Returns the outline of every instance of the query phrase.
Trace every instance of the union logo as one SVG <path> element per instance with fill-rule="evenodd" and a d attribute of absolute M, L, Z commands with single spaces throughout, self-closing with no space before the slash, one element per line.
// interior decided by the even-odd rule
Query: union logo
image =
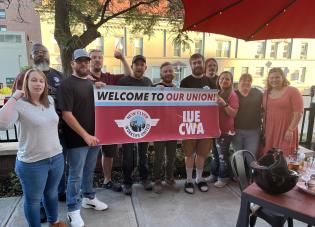
<path fill-rule="evenodd" d="M 152 126 L 156 126 L 159 120 L 160 119 L 152 119 L 148 113 L 146 111 L 138 109 L 136 109 L 131 111 L 126 115 L 124 119 L 120 120 L 115 120 L 117 126 L 123 128 L 125 133 L 130 137 L 135 139 L 139 139 L 142 138 L 147 135 L 150 130 Z"/>

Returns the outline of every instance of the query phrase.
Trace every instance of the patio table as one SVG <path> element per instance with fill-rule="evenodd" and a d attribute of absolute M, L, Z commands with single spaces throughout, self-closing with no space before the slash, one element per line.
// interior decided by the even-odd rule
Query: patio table
<path fill-rule="evenodd" d="M 253 203 L 270 210 L 276 213 L 282 214 L 305 223 L 309 225 L 315 225 L 315 196 L 306 193 L 301 191 L 296 187 L 289 191 L 289 192 L 277 195 L 272 195 L 265 192 L 261 189 L 254 183 L 253 183 L 244 190 L 241 195 L 241 205 L 240 209 L 237 223 L 236 227 L 246 227 L 249 225 L 250 203 Z"/>

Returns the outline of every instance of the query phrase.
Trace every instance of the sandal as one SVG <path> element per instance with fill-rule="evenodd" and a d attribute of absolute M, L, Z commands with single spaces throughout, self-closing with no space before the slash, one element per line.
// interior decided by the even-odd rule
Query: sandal
<path fill-rule="evenodd" d="M 202 181 L 198 183 L 197 182 L 195 183 L 200 191 L 203 192 L 207 192 L 208 190 L 208 186 L 206 182 Z"/>
<path fill-rule="evenodd" d="M 185 182 L 184 191 L 189 194 L 194 194 L 194 187 L 193 183 L 189 182 Z"/>

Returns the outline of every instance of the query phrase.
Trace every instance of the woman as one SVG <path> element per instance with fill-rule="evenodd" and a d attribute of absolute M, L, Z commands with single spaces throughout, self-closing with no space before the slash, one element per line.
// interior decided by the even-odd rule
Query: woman
<path fill-rule="evenodd" d="M 218 74 L 217 76 L 218 69 L 218 65 L 217 61 L 213 58 L 208 58 L 205 62 L 205 75 L 210 78 L 213 82 L 215 84 L 217 84 Z"/>
<path fill-rule="evenodd" d="M 227 71 L 223 71 L 220 75 L 217 81 L 217 86 L 219 90 L 217 102 L 219 106 L 219 123 L 221 132 L 221 136 L 215 140 L 216 144 L 216 149 L 213 149 L 213 159 L 211 163 L 211 172 L 210 181 L 215 182 L 214 186 L 219 187 L 224 187 L 227 183 L 230 176 L 231 169 L 229 159 L 229 150 L 230 144 L 235 133 L 234 126 L 234 119 L 238 111 L 239 103 L 238 96 L 233 90 L 233 75 Z"/>
<path fill-rule="evenodd" d="M 285 156 L 292 154 L 298 149 L 298 124 L 303 113 L 303 100 L 301 94 L 296 88 L 289 86 L 289 82 L 286 78 L 284 73 L 281 68 L 272 68 L 269 72 L 267 79 L 267 86 L 263 98 L 263 106 L 265 114 L 263 118 L 265 131 L 265 146 L 263 150 L 264 155 L 270 148 L 280 148 L 283 152 Z"/>
<path fill-rule="evenodd" d="M 45 75 L 40 71 L 32 69 L 26 72 L 23 84 L 23 90 L 16 90 L 4 107 L 0 111 L 0 128 L 4 130 L 12 127 L 15 123 L 19 123 L 19 144 L 16 163 L 15 170 L 21 182 L 24 198 L 24 211 L 29 227 L 40 227 L 40 202 L 43 198 L 43 203 L 45 208 L 50 226 L 66 226 L 64 223 L 58 220 L 58 197 L 57 188 L 63 172 L 64 165 L 64 161 L 62 153 L 62 148 L 59 141 L 57 128 L 59 118 L 55 111 L 53 98 L 48 96 L 48 88 Z"/>
<path fill-rule="evenodd" d="M 259 148 L 259 143 L 261 128 L 262 92 L 257 89 L 251 87 L 252 83 L 252 76 L 249 74 L 242 74 L 239 81 L 237 93 L 239 100 L 239 109 L 235 119 L 235 135 L 233 139 L 233 147 L 236 151 L 244 149 L 250 151 L 255 156 L 257 156 L 258 146 Z"/>

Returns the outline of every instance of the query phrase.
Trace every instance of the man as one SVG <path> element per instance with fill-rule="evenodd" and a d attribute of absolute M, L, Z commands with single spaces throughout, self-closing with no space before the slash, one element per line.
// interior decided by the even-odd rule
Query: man
<path fill-rule="evenodd" d="M 62 73 L 50 67 L 50 59 L 48 49 L 43 45 L 39 43 L 32 44 L 31 55 L 31 59 L 33 63 L 32 68 L 40 70 L 45 74 L 47 78 L 48 88 L 48 94 L 53 97 L 55 104 L 57 104 L 57 100 L 56 93 L 57 95 L 57 90 L 60 84 L 64 77 L 63 77 Z M 60 201 L 65 201 L 65 188 L 66 183 L 65 173 L 63 175 L 58 188 L 58 197 Z M 16 78 L 12 90 L 13 92 L 17 89 L 21 90 L 22 89 L 25 73 L 25 71 L 19 74 Z M 63 140 L 61 123 L 59 124 L 58 131 L 61 144 L 63 147 L 63 153 L 66 161 L 66 152 L 65 145 Z M 46 222 L 47 220 L 45 210 L 43 206 L 41 206 L 41 222 Z M 61 112 L 57 109 L 58 116 L 61 116 Z M 65 171 L 66 173 L 66 166 Z"/>
<path fill-rule="evenodd" d="M 133 169 L 133 159 L 135 150 L 134 149 L 137 144 L 138 149 L 139 161 L 139 170 L 140 178 L 145 190 L 152 190 L 152 185 L 148 178 L 148 162 L 147 157 L 148 143 L 146 142 L 136 144 L 132 143 L 124 144 L 122 145 L 123 149 L 123 169 L 124 179 L 123 192 L 127 195 L 132 195 L 132 179 L 131 177 Z M 123 77 L 118 81 L 118 85 L 125 86 L 142 86 L 149 87 L 153 85 L 150 79 L 144 76 L 145 70 L 147 69 L 146 62 L 146 58 L 141 55 L 137 55 L 133 57 L 131 69 L 132 68 L 133 73 L 134 77 L 128 76 Z"/>
<path fill-rule="evenodd" d="M 108 73 L 104 73 L 101 71 L 103 64 L 103 56 L 101 51 L 97 49 L 93 49 L 88 53 L 91 59 L 90 68 L 91 75 L 95 81 L 100 81 L 108 85 L 117 85 L 118 80 L 124 76 L 124 75 L 128 76 L 132 74 L 130 67 L 127 62 L 124 56 L 117 50 L 114 54 L 115 58 L 120 59 L 124 67 L 124 74 L 115 75 Z M 118 185 L 114 185 L 111 178 L 113 159 L 117 149 L 117 144 L 111 145 L 102 145 L 102 165 L 104 177 L 103 188 L 109 189 L 113 189 L 115 191 L 120 191 L 121 187 Z"/>
<path fill-rule="evenodd" d="M 167 186 L 168 186 L 175 191 L 179 191 L 179 189 L 176 185 L 173 174 L 174 164 L 176 156 L 177 140 L 172 140 L 170 141 L 158 141 L 154 142 L 154 148 L 155 150 L 153 171 L 155 182 L 153 189 L 154 189 L 154 192 L 159 194 L 162 192 L 161 169 L 163 165 L 163 159 L 166 149 L 166 163 L 165 178 Z M 170 62 L 164 62 L 160 67 L 160 74 L 162 81 L 153 86 L 168 87 L 177 87 L 173 84 L 173 80 L 175 77 L 174 68 Z"/>
<path fill-rule="evenodd" d="M 205 75 L 211 79 L 214 84 L 216 84 L 217 80 L 219 76 L 217 75 L 218 69 L 218 64 L 216 60 L 217 59 L 212 58 L 208 58 L 205 62 Z"/>
<path fill-rule="evenodd" d="M 194 192 L 194 186 L 192 178 L 192 174 L 194 165 L 195 163 L 196 169 L 196 178 L 195 183 L 201 192 L 205 192 L 208 191 L 208 187 L 205 181 L 202 176 L 205 158 L 207 158 L 212 145 L 212 141 L 209 137 L 205 139 L 190 139 L 182 141 L 182 148 L 185 155 L 186 172 L 187 178 L 184 189 L 186 193 L 193 194 Z M 181 82 L 180 87 L 187 88 L 215 88 L 215 85 L 212 80 L 204 75 L 204 57 L 199 54 L 193 54 L 190 58 L 190 63 L 192 74 L 185 78 Z M 196 157 L 194 160 L 194 151 L 196 153 Z"/>
<path fill-rule="evenodd" d="M 95 131 L 95 112 L 93 88 L 93 82 L 87 79 L 89 72 L 89 68 L 90 58 L 86 51 L 82 49 L 78 49 L 74 51 L 72 63 L 73 75 L 63 81 L 60 86 L 58 92 L 59 108 L 62 112 L 62 117 L 65 123 L 64 132 L 65 140 L 68 151 L 69 176 L 68 176 L 66 201 L 68 209 L 68 218 L 71 226 L 76 227 L 84 226 L 84 222 L 81 217 L 80 213 L 81 201 L 80 189 L 83 197 L 82 202 L 82 207 L 87 208 L 92 208 L 96 210 L 105 210 L 109 207 L 104 203 L 98 200 L 95 196 L 95 191 L 93 188 L 93 176 L 98 154 L 100 150 L 99 141 L 94 135 Z"/>

